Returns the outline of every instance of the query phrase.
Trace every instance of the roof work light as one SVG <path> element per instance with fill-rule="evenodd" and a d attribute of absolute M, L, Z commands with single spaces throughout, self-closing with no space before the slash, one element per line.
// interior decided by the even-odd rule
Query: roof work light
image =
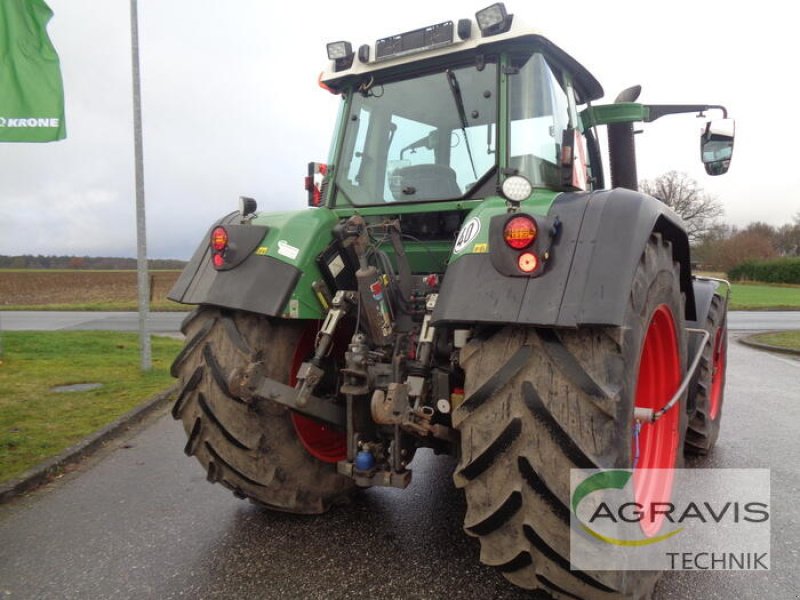
<path fill-rule="evenodd" d="M 476 19 L 480 30 L 484 37 L 506 32 L 510 29 L 513 16 L 508 14 L 504 5 L 501 1 L 487 7 L 481 10 L 476 13 Z"/>
<path fill-rule="evenodd" d="M 335 62 L 336 71 L 347 69 L 352 65 L 354 54 L 351 43 L 346 41 L 338 41 L 327 44 L 327 50 L 328 58 Z"/>

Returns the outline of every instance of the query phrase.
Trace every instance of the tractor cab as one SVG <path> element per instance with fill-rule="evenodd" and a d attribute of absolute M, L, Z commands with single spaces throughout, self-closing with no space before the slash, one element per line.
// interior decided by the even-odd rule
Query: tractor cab
<path fill-rule="evenodd" d="M 329 206 L 366 206 L 393 203 L 481 199 L 497 194 L 498 185 L 509 175 L 522 175 L 532 187 L 555 190 L 591 188 L 590 165 L 583 160 L 580 177 L 565 176 L 562 157 L 565 138 L 571 145 L 576 133 L 583 144 L 581 119 L 576 107 L 603 96 L 602 88 L 595 78 L 571 57 L 537 33 L 516 23 L 513 16 L 506 14 L 502 4 L 495 4 L 476 15 L 477 28 L 471 20 L 449 21 L 376 41 L 353 52 L 351 44 L 342 41 L 327 45 L 332 70 L 322 76 L 321 83 L 344 98 L 340 133 L 334 144 L 334 162 Z"/>

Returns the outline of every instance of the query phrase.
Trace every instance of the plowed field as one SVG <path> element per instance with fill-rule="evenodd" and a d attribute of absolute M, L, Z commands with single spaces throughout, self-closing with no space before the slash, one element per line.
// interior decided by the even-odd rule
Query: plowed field
<path fill-rule="evenodd" d="M 26 309 L 135 310 L 137 305 L 137 276 L 135 271 L 42 270 L 0 270 L 0 309 Z M 179 275 L 180 271 L 152 271 L 150 275 L 151 307 L 159 310 L 180 309 L 178 305 L 166 299 L 166 295 Z"/>

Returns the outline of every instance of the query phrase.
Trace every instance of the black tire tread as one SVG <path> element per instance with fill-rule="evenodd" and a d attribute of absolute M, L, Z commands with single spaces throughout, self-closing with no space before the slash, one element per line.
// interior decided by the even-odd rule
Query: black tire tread
<path fill-rule="evenodd" d="M 542 429 L 561 450 L 565 457 L 571 462 L 572 468 L 591 469 L 599 468 L 597 462 L 589 457 L 574 441 L 561 425 L 547 409 L 530 381 L 523 381 L 521 393 L 524 404 L 538 422 Z"/>
<path fill-rule="evenodd" d="M 579 388 L 586 397 L 592 400 L 599 409 L 610 417 L 614 417 L 613 399 L 615 395 L 607 390 L 598 382 L 563 344 L 557 332 L 551 329 L 538 328 L 537 332 L 542 342 L 542 346 L 553 365 L 558 367 L 566 378 Z"/>
<path fill-rule="evenodd" d="M 214 424 L 226 440 L 235 447 L 241 450 L 250 450 L 252 449 L 241 442 L 232 434 L 226 429 L 224 424 L 219 420 L 207 402 L 203 394 L 199 393 L 197 396 L 197 400 L 199 408 L 207 420 Z"/>
<path fill-rule="evenodd" d="M 560 598 L 613 599 L 651 595 L 658 573 L 585 572 L 569 570 L 569 468 L 628 468 L 632 463 L 630 438 L 635 374 L 625 365 L 638 364 L 638 339 L 633 329 L 646 327 L 647 300 L 640 300 L 640 294 L 668 296 L 675 318 L 680 348 L 686 348 L 678 265 L 673 260 L 671 245 L 653 233 L 635 276 L 626 319 L 631 319 L 634 327 L 614 328 L 592 327 L 555 331 L 537 328 L 508 327 L 487 338 L 473 338 L 461 352 L 461 364 L 465 371 L 468 400 L 476 396 L 493 380 L 492 393 L 455 409 L 452 421 L 461 434 L 462 453 L 454 477 L 457 486 L 465 489 L 467 499 L 466 532 L 480 539 L 482 563 L 497 567 L 510 582 L 528 589 L 542 589 Z M 523 351 L 526 363 L 499 385 L 497 373 Z M 521 432 L 510 439 L 509 428 L 516 423 Z"/>
<path fill-rule="evenodd" d="M 190 376 L 185 381 L 181 387 L 171 411 L 174 419 L 179 419 L 183 408 L 188 397 L 196 389 L 203 377 L 203 366 L 198 366 Z"/>
<path fill-rule="evenodd" d="M 460 474 L 468 480 L 474 479 L 494 464 L 494 463 L 513 443 L 519 436 L 522 430 L 521 420 L 518 418 L 513 418 L 504 429 L 492 442 L 488 447 L 479 453 L 472 461 L 462 468 Z"/>
<path fill-rule="evenodd" d="M 181 368 L 186 360 L 203 341 L 214 326 L 216 319 L 209 319 L 196 331 L 190 337 L 172 363 L 170 370 L 171 375 L 176 378 L 180 377 Z M 188 316 L 196 318 L 196 314 L 192 313 Z M 185 335 L 184 325 L 181 328 Z"/>
<path fill-rule="evenodd" d="M 703 456 L 708 454 L 716 444 L 719 434 L 724 403 L 724 394 L 725 372 L 721 373 L 722 381 L 722 388 L 718 412 L 715 419 L 710 418 L 710 399 L 712 380 L 714 372 L 713 355 L 717 331 L 722 328 L 722 343 L 726 348 L 727 344 L 726 317 L 727 313 L 727 302 L 720 294 L 714 294 L 706 321 L 705 328 L 710 335 L 699 364 L 695 396 L 696 408 L 689 421 L 686 438 L 685 447 L 686 453 Z"/>
<path fill-rule="evenodd" d="M 481 522 L 470 525 L 465 524 L 465 530 L 476 535 L 488 535 L 502 526 L 515 515 L 522 505 L 522 496 L 520 492 L 514 490 L 503 503 Z"/>
<path fill-rule="evenodd" d="M 246 498 L 271 509 L 294 513 L 317 514 L 328 510 L 331 506 L 347 502 L 353 490 L 352 480 L 339 475 L 334 464 L 321 462 L 307 453 L 297 437 L 288 409 L 270 401 L 244 401 L 233 393 L 229 382 L 233 373 L 252 360 L 261 360 L 267 375 L 287 383 L 295 350 L 306 326 L 305 322 L 275 321 L 259 315 L 202 306 L 185 320 L 184 326 L 187 343 L 173 365 L 181 381 L 181 389 L 172 411 L 173 417 L 182 421 L 187 435 L 186 453 L 196 458 L 206 471 L 208 481 L 222 484 L 240 498 Z"/>

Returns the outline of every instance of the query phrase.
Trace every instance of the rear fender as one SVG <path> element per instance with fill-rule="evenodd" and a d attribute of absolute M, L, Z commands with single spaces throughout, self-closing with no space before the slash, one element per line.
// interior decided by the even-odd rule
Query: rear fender
<path fill-rule="evenodd" d="M 230 247 L 235 248 L 234 261 L 220 271 L 213 267 L 208 234 L 204 237 L 187 266 L 168 295 L 171 300 L 186 304 L 204 304 L 284 318 L 317 319 L 323 316 L 322 307 L 312 289 L 312 282 L 322 280 L 315 259 L 332 240 L 332 229 L 338 219 L 329 209 L 319 208 L 287 213 L 262 213 L 244 225 L 238 212 L 230 214 L 216 222 L 209 231 L 219 225 L 227 225 L 230 239 Z"/>
<path fill-rule="evenodd" d="M 694 279 L 692 283 L 693 292 L 695 300 L 696 312 L 696 319 L 687 320 L 687 327 L 698 328 L 705 328 L 707 319 L 714 294 L 720 295 L 718 292 L 721 282 L 709 279 Z"/>
<path fill-rule="evenodd" d="M 719 291 L 721 282 L 716 280 L 694 279 L 692 283 L 696 307 L 696 319 L 686 321 L 687 328 L 706 329 L 713 298 L 716 295 L 722 296 Z M 700 373 L 699 368 L 691 379 L 687 401 L 687 413 L 691 415 L 695 412 L 696 406 L 697 384 Z M 700 350 L 699 346 L 703 338 L 698 335 L 692 335 L 689 342 L 689 355 L 693 356 Z M 709 343 L 713 345 L 715 340 L 711 338 Z"/>
<path fill-rule="evenodd" d="M 680 218 L 665 205 L 652 197 L 625 189 L 616 189 L 611 191 L 565 193 L 558 196 L 549 209 L 548 216 L 561 222 L 561 229 L 551 248 L 551 257 L 543 274 L 534 278 L 504 276 L 493 267 L 488 253 L 504 250 L 488 246 L 486 254 L 469 254 L 452 261 L 446 273 L 433 317 L 435 325 L 484 324 L 519 324 L 558 327 L 576 327 L 586 325 L 622 326 L 634 272 L 651 234 L 655 232 L 671 243 L 674 258 L 680 265 L 681 290 L 686 297 L 686 319 L 695 319 L 694 293 L 691 282 L 688 238 Z"/>

